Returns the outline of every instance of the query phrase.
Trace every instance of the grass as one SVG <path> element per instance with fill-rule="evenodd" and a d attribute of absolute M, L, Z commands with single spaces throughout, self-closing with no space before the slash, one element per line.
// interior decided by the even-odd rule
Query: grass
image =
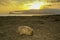
<path fill-rule="evenodd" d="M 60 34 L 60 15 L 54 15 L 50 16 L 37 16 L 33 17 L 35 16 L 29 17 L 25 16 L 27 17 L 17 16 L 0 16 L 0 40 L 60 40 L 59 38 Z M 17 28 L 20 26 L 24 25 L 22 26 L 26 25 L 32 27 L 34 30 L 33 36 L 20 36 L 17 32 Z"/>

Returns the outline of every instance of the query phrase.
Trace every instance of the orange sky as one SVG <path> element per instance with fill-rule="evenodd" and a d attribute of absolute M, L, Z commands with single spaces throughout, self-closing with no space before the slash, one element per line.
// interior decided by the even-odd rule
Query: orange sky
<path fill-rule="evenodd" d="M 9 1 L 6 5 L 0 5 L 0 13 L 6 13 L 6 12 L 15 11 L 15 10 L 28 10 L 30 8 L 31 5 L 25 5 L 25 4 L 30 4 L 31 2 L 27 2 L 25 3 L 23 2 L 23 3 L 19 3 L 17 4 L 17 2 L 16 1 Z M 36 6 L 35 3 L 34 6 Z M 31 8 L 34 8 L 33 6 Z M 35 2 L 37 2 L 35 1 Z M 38 4 L 39 5 L 39 4 Z M 36 8 L 36 7 L 35 7 Z"/>
<path fill-rule="evenodd" d="M 29 5 L 24 5 L 24 4 L 29 4 L 29 3 L 32 3 L 32 0 L 26 2 L 20 2 L 21 0 L 8 0 L 7 3 L 3 2 L 4 5 L 2 5 L 0 4 L 0 13 L 10 12 L 10 11 L 14 11 L 14 10 L 26 10 L 29 9 Z M 3 1 L 6 1 L 6 0 L 3 0 Z M 1 2 L 2 0 L 0 0 Z M 26 1 L 26 0 L 25 0 Z M 36 1 L 36 0 L 35 1 Z M 38 0 L 37 1 L 38 1 Z"/>

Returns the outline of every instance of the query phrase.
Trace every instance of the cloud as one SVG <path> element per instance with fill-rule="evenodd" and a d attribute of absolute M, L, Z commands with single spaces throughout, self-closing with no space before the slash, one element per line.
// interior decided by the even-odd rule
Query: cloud
<path fill-rule="evenodd" d="M 0 0 L 0 5 L 5 5 L 9 4 L 12 0 Z"/>
<path fill-rule="evenodd" d="M 30 1 L 30 3 L 35 1 L 37 0 L 0 0 L 0 13 L 3 12 L 11 11 L 15 10 L 19 10 L 25 8 L 23 4 L 29 3 Z M 56 0 L 59 1 L 60 1 L 60 0 Z M 39 0 L 41 1 L 43 0 Z"/>
<path fill-rule="evenodd" d="M 55 2 L 60 2 L 60 0 L 48 0 L 46 1 Z"/>

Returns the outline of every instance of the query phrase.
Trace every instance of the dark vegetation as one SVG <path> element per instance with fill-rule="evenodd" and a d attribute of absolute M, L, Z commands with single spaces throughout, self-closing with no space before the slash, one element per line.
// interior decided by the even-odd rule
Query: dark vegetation
<path fill-rule="evenodd" d="M 37 16 L 33 17 L 35 16 L 30 17 L 26 17 L 18 16 L 0 16 L 0 40 L 60 40 L 60 15 L 53 15 L 51 16 Z M 34 30 L 33 36 L 20 36 L 17 32 L 17 28 L 20 26 L 24 25 L 22 26 L 26 25 L 32 27 Z"/>

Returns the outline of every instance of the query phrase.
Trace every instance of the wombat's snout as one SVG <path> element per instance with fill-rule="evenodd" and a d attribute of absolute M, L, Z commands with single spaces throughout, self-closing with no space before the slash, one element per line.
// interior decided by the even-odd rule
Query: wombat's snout
<path fill-rule="evenodd" d="M 31 35 L 29 36 L 33 35 L 33 29 L 31 27 L 27 26 L 19 26 L 18 29 L 19 34 L 22 35 Z"/>

